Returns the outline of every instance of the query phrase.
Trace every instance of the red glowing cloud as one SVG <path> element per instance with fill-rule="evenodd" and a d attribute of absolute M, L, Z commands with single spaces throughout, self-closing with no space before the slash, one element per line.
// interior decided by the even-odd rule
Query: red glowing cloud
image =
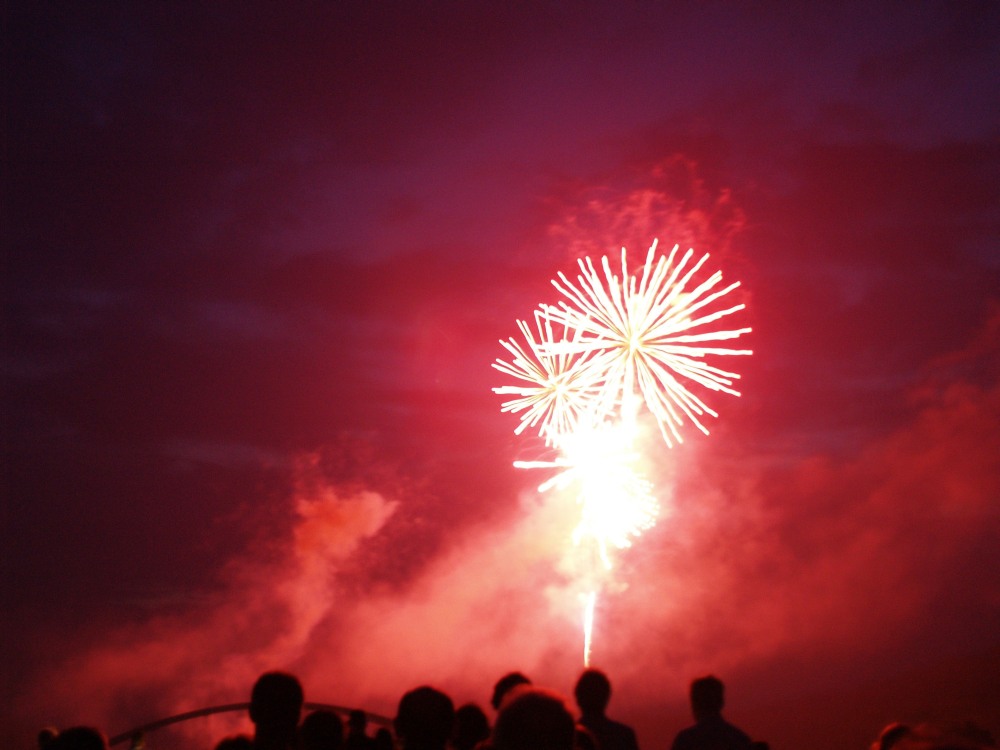
<path fill-rule="evenodd" d="M 666 703 L 676 715 L 689 676 L 707 671 L 734 676 L 738 691 L 749 676 L 780 694 L 799 682 L 783 665 L 819 653 L 879 667 L 916 641 L 943 655 L 957 620 L 980 608 L 984 640 L 1000 606 L 1000 582 L 990 572 L 970 568 L 997 533 L 995 447 L 1000 439 L 1000 386 L 960 382 L 942 388 L 930 377 L 914 396 L 919 407 L 910 422 L 843 461 L 821 456 L 782 466 L 724 442 L 721 451 L 689 443 L 663 457 L 675 464 L 657 486 L 667 511 L 657 526 L 626 554 L 599 612 L 594 661 L 616 677 L 621 711 L 631 712 L 646 732 L 643 707 Z M 350 577 L 352 556 L 390 530 L 397 502 L 368 491 L 341 492 L 324 480 L 314 459 L 300 462 L 292 509 L 296 519 L 290 531 L 234 558 L 223 571 L 219 593 L 174 615 L 109 628 L 82 642 L 76 655 L 40 674 L 18 699 L 16 711 L 31 726 L 93 720 L 115 731 L 174 712 L 244 699 L 256 673 L 279 666 L 301 674 L 310 700 L 356 705 L 390 715 L 401 692 L 421 682 L 440 684 L 458 699 L 485 703 L 492 680 L 511 668 L 568 693 L 580 660 L 580 593 L 569 540 L 576 515 L 571 498 L 524 496 L 520 514 L 501 527 L 469 525 L 404 586 L 377 585 L 359 598 Z M 206 744 L 235 725 L 222 719 L 186 727 L 189 740 Z M 757 736 L 780 738 L 783 729 L 744 712 L 747 728 Z"/>

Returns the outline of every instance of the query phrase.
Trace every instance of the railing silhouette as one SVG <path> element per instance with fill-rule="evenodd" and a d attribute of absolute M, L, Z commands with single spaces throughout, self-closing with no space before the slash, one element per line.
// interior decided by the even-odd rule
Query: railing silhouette
<path fill-rule="evenodd" d="M 167 717 L 136 727 L 128 731 L 112 736 L 109 740 L 109 745 L 114 746 L 132 740 L 132 748 L 141 746 L 140 738 L 144 739 L 148 733 L 178 723 L 215 714 L 239 711 L 247 711 L 250 705 L 249 701 L 204 708 L 186 712 Z M 346 717 L 354 709 L 329 704 L 306 702 L 303 709 L 310 711 L 323 709 L 333 711 Z M 365 712 L 370 722 L 386 727 L 391 728 L 392 720 L 381 715 Z"/>

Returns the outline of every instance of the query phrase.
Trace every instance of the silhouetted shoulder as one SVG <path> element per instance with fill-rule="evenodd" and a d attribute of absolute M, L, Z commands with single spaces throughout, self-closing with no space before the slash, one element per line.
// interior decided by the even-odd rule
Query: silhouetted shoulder
<path fill-rule="evenodd" d="M 693 726 L 683 730 L 677 734 L 670 750 L 751 750 L 752 742 L 749 736 L 737 727 L 719 718 L 700 721 Z"/>

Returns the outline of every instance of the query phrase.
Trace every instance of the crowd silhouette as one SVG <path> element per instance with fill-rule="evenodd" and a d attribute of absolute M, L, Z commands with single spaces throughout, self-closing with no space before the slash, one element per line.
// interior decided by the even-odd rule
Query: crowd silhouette
<path fill-rule="evenodd" d="M 612 693 L 610 679 L 601 670 L 587 669 L 579 676 L 573 691 L 578 715 L 563 695 L 549 688 L 537 686 L 521 672 L 509 672 L 496 682 L 489 702 L 496 714 L 492 727 L 485 711 L 473 702 L 456 708 L 450 696 L 431 685 L 421 685 L 402 694 L 392 721 L 392 731 L 382 726 L 371 736 L 368 732 L 368 715 L 361 709 L 346 711 L 346 722 L 335 710 L 315 709 L 303 715 L 305 705 L 302 684 L 293 674 L 277 671 L 263 673 L 252 686 L 249 709 L 254 734 L 223 737 L 215 743 L 214 750 L 640 750 L 633 728 L 606 715 Z M 723 718 L 725 687 L 721 680 L 711 675 L 692 680 L 688 696 L 694 724 L 677 732 L 668 750 L 770 750 L 767 742 L 756 740 Z M 997 746 L 989 732 L 970 724 L 949 726 L 890 723 L 878 735 L 867 750 L 983 750 Z M 108 739 L 96 728 L 79 725 L 59 731 L 49 726 L 38 733 L 38 750 L 108 750 Z M 148 746 L 141 735 L 132 738 L 132 750 Z M 655 750 L 667 750 L 665 740 Z"/>

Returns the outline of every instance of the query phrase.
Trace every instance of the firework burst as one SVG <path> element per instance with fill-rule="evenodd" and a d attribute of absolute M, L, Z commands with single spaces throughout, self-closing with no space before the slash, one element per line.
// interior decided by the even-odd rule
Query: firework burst
<path fill-rule="evenodd" d="M 557 455 L 549 461 L 515 461 L 516 468 L 553 469 L 556 473 L 540 485 L 539 491 L 577 487 L 582 516 L 573 534 L 574 544 L 590 538 L 596 545 L 605 569 L 611 570 L 610 547 L 624 548 L 655 523 L 659 509 L 649 482 L 637 471 L 636 418 L 641 405 L 653 416 L 668 447 L 682 441 L 680 429 L 686 420 L 707 434 L 702 417 L 717 414 L 689 386 L 740 396 L 733 386 L 739 375 L 710 363 L 711 358 L 753 353 L 720 345 L 750 332 L 751 328 L 722 328 L 712 325 L 744 309 L 743 303 L 726 306 L 722 301 L 740 282 L 721 287 L 721 271 L 696 281 L 709 256 L 692 263 L 693 249 L 679 256 L 676 244 L 668 256 L 658 255 L 654 239 L 639 273 L 630 272 L 624 247 L 621 253 L 621 276 L 614 273 L 606 256 L 601 259 L 600 272 L 589 257 L 579 261 L 580 274 L 573 282 L 560 272 L 552 283 L 563 298 L 555 305 L 542 305 L 534 312 L 534 326 L 517 321 L 525 343 L 510 339 L 500 342 L 513 359 L 497 359 L 492 366 L 519 383 L 493 388 L 497 394 L 514 397 L 502 403 L 502 412 L 522 413 L 515 434 L 533 429 Z M 597 590 L 588 593 L 584 617 L 584 663 L 589 663 Z"/>
<path fill-rule="evenodd" d="M 528 428 L 534 428 L 550 447 L 560 440 L 560 436 L 572 435 L 583 421 L 596 419 L 599 412 L 598 397 L 601 393 L 600 383 L 586 365 L 591 355 L 580 351 L 582 332 L 552 322 L 539 311 L 534 314 L 535 330 L 527 322 L 518 320 L 517 324 L 524 338 L 524 345 L 513 339 L 499 342 L 513 356 L 509 363 L 498 358 L 493 364 L 494 368 L 520 381 L 517 385 L 501 386 L 493 389 L 497 394 L 517 396 L 501 405 L 502 412 L 524 412 L 514 433 L 520 434 Z"/>
<path fill-rule="evenodd" d="M 751 350 L 706 345 L 738 338 L 752 329 L 746 328 L 716 330 L 710 325 L 745 308 L 742 303 L 714 310 L 712 306 L 739 286 L 739 281 L 718 289 L 723 276 L 719 270 L 697 285 L 691 282 L 710 256 L 706 255 L 689 266 L 694 250 L 688 250 L 678 261 L 676 244 L 668 256 L 656 256 L 657 241 L 651 244 L 640 277 L 629 273 L 625 248 L 621 254 L 621 278 L 614 273 L 606 256 L 601 259 L 603 278 L 589 257 L 579 261 L 581 272 L 574 284 L 562 272 L 552 285 L 566 298 L 556 306 L 542 306 L 541 316 L 576 333 L 571 341 L 548 341 L 548 353 L 580 356 L 592 380 L 600 379 L 600 392 L 595 400 L 599 412 L 610 413 L 620 408 L 627 413 L 637 393 L 657 422 L 667 446 L 683 441 L 679 429 L 685 417 L 705 434 L 709 432 L 700 419 L 705 415 L 719 416 L 685 385 L 686 380 L 708 389 L 740 396 L 733 386 L 739 375 L 705 362 L 707 356 L 751 355 Z"/>

